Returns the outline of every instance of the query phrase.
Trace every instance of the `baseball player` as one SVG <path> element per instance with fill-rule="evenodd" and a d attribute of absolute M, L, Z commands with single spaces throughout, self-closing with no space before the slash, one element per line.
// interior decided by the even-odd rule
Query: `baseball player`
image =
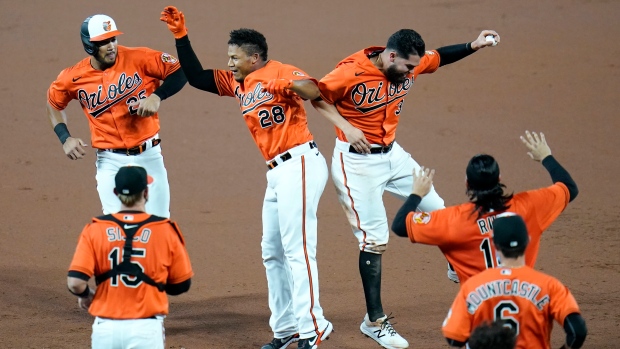
<path fill-rule="evenodd" d="M 271 315 L 270 323 L 274 336 L 272 341 L 264 345 L 263 349 L 283 349 L 293 342 L 298 341 L 298 348 L 317 348 L 332 332 L 333 326 L 324 316 L 319 300 L 318 270 L 316 260 L 317 234 L 317 207 L 328 177 L 326 161 L 319 151 L 308 128 L 306 114 L 303 104 L 304 99 L 315 99 L 320 95 L 316 81 L 299 68 L 268 59 L 268 48 L 264 35 L 252 29 L 233 30 L 228 41 L 228 70 L 203 69 L 190 44 L 185 26 L 184 14 L 171 5 L 163 10 L 161 20 L 165 22 L 175 37 L 180 62 L 189 82 L 193 87 L 222 96 L 234 97 L 239 104 L 241 112 L 254 139 L 267 164 L 267 187 L 264 198 L 262 216 L 263 224 L 262 255 L 267 277 Z"/>
<path fill-rule="evenodd" d="M 553 320 L 563 325 L 566 336 L 566 342 L 562 348 L 581 348 L 587 334 L 586 326 L 575 299 L 567 287 L 558 280 L 526 265 L 524 253 L 530 239 L 525 222 L 522 217 L 509 211 L 500 215 L 495 219 L 492 234 L 493 243 L 502 262 L 497 268 L 488 269 L 464 282 L 443 324 L 443 333 L 451 346 L 460 347 L 465 345 L 473 328 L 485 321 L 503 320 L 517 335 L 517 349 L 535 348 L 550 349 L 550 340 Z"/>
<path fill-rule="evenodd" d="M 184 238 L 177 224 L 166 218 L 145 213 L 146 202 L 150 199 L 150 189 L 146 184 L 152 180 L 143 167 L 135 166 L 121 167 L 115 177 L 115 187 L 112 192 L 121 200 L 121 212 L 94 218 L 82 231 L 68 274 L 68 290 L 78 297 L 78 305 L 96 317 L 93 326 L 92 349 L 164 349 L 163 319 L 168 313 L 168 300 L 166 295 L 178 295 L 189 290 L 193 274 L 188 255 L 184 245 Z M 88 285 L 88 280 L 94 276 L 98 286 L 95 292 Z"/>
<path fill-rule="evenodd" d="M 83 159 L 87 145 L 81 138 L 71 136 L 68 130 L 65 109 L 71 100 L 78 100 L 89 123 L 92 147 L 96 149 L 96 175 L 97 187 L 104 214 L 118 212 L 122 203 L 113 195 L 114 177 L 120 167 L 130 164 L 137 164 L 145 168 L 155 180 L 151 186 L 151 199 L 146 205 L 147 212 L 169 218 L 170 193 L 166 170 L 161 152 L 159 132 L 160 128 L 158 113 L 160 102 L 180 91 L 187 81 L 177 59 L 169 54 L 143 47 L 133 48 L 118 45 L 117 36 L 121 34 L 112 18 L 102 13 L 86 18 L 81 27 L 81 38 L 85 51 L 91 56 L 62 71 L 48 89 L 47 114 L 67 156 L 72 160 Z"/>
<path fill-rule="evenodd" d="M 485 36 L 491 35 L 498 44 L 500 37 L 494 30 L 484 30 L 474 42 L 444 47 L 431 51 L 425 51 L 425 44 L 420 35 L 412 29 L 401 29 L 389 37 L 386 47 L 369 47 L 355 53 L 341 61 L 334 70 L 320 80 L 321 98 L 312 102 L 315 108 L 336 126 L 337 137 L 331 165 L 331 173 L 340 202 L 353 231 L 359 242 L 359 267 L 366 300 L 367 313 L 360 326 L 361 332 L 370 337 L 386 348 L 407 348 L 409 343 L 395 331 L 384 312 L 381 300 L 381 263 L 389 238 L 389 228 L 382 197 L 385 190 L 404 200 L 412 185 L 412 170 L 419 167 L 415 160 L 394 140 L 396 128 L 403 109 L 404 100 L 419 74 L 434 73 L 438 68 L 462 59 L 482 48 L 492 45 L 492 41 L 486 41 Z M 421 208 L 430 211 L 444 207 L 444 201 L 433 189 L 421 204 Z"/>
<path fill-rule="evenodd" d="M 412 193 L 394 218 L 392 229 L 398 236 L 409 237 L 411 242 L 438 246 L 456 271 L 461 282 L 465 282 L 468 278 L 486 269 L 497 266 L 497 259 L 490 236 L 494 220 L 497 215 L 507 210 L 517 213 L 523 217 L 527 223 L 531 241 L 524 256 L 527 266 L 534 267 L 538 253 L 541 236 L 566 207 L 578 194 L 578 188 L 568 172 L 554 158 L 543 134 L 526 132 L 521 138 L 532 159 L 543 164 L 549 173 L 554 184 L 548 187 L 515 194 L 506 194 L 505 185 L 500 182 L 500 171 L 497 162 L 489 155 L 476 155 L 470 161 L 466 169 L 467 191 L 470 199 L 467 203 L 432 212 L 415 212 L 422 198 L 432 186 L 432 178 L 423 173 L 418 177 L 415 173 Z"/>
<path fill-rule="evenodd" d="M 515 349 L 516 343 L 516 336 L 514 330 L 509 326 L 505 326 L 507 323 L 503 321 L 499 320 L 498 321 L 488 322 L 484 322 L 477 326 L 471 333 L 466 345 L 470 349 Z"/>

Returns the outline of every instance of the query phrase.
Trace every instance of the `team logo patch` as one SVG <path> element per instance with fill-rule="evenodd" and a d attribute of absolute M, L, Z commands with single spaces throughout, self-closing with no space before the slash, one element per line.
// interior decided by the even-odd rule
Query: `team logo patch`
<path fill-rule="evenodd" d="M 164 63 L 168 63 L 173 64 L 177 62 L 178 61 L 177 58 L 167 53 L 162 53 L 161 58 Z"/>
<path fill-rule="evenodd" d="M 416 224 L 427 224 L 430 222 L 431 218 L 431 214 L 427 212 L 415 212 L 413 216 L 413 222 Z"/>
<path fill-rule="evenodd" d="M 110 31 L 111 29 L 111 21 L 107 21 L 102 23 L 104 31 Z"/>
<path fill-rule="evenodd" d="M 436 53 L 433 51 L 425 51 L 426 54 L 430 55 L 434 55 Z"/>
<path fill-rule="evenodd" d="M 293 71 L 293 72 L 292 74 L 296 76 L 306 76 L 301 72 L 297 71 Z"/>

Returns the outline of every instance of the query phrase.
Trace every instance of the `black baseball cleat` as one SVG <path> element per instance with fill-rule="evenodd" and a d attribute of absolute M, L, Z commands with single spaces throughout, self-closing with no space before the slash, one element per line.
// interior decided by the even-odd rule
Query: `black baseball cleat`
<path fill-rule="evenodd" d="M 320 335 L 309 338 L 304 339 L 300 339 L 298 343 L 298 349 L 317 349 L 320 344 L 324 341 L 328 339 L 330 335 L 333 331 L 333 325 L 329 321 L 324 329 L 320 334 Z"/>
<path fill-rule="evenodd" d="M 295 334 L 284 338 L 273 338 L 271 342 L 266 344 L 261 347 L 261 349 L 282 349 L 286 348 L 292 343 L 299 341 L 299 334 Z"/>

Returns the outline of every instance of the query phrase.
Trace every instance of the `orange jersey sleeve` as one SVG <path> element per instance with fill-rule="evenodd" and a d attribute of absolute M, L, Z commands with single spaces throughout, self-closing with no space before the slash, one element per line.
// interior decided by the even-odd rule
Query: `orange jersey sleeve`
<path fill-rule="evenodd" d="M 541 236 L 544 230 L 548 229 L 550 225 L 554 222 L 567 206 L 569 201 L 570 195 L 566 186 L 562 183 L 558 182 L 548 187 L 516 194 L 513 199 L 510 210 L 517 213 L 522 216 L 527 226 L 530 237 L 530 242 L 526 251 L 526 264 L 533 267 L 535 264 L 539 250 Z"/>
<path fill-rule="evenodd" d="M 242 114 L 253 138 L 265 160 L 269 160 L 293 147 L 310 141 L 314 138 L 307 127 L 307 117 L 302 98 L 290 90 L 284 95 L 272 95 L 262 89 L 272 79 L 310 80 L 316 83 L 318 82 L 300 69 L 293 66 L 270 60 L 264 67 L 257 70 L 248 75 L 242 85 L 234 79 L 231 72 L 220 70 L 214 70 L 215 81 L 220 95 L 234 97 L 238 100 Z"/>
<path fill-rule="evenodd" d="M 146 223 L 136 234 L 133 241 L 131 262 L 140 266 L 147 275 L 157 282 L 168 283 L 180 283 L 190 278 L 193 274 L 181 233 L 176 225 L 168 220 Z M 92 315 L 116 319 L 144 318 L 168 313 L 168 302 L 167 295 L 156 288 L 130 276 L 120 275 L 106 280 L 99 284 L 89 311 Z M 125 236 L 123 230 L 114 222 L 95 219 L 82 232 L 69 270 L 81 272 L 91 277 L 103 274 L 122 261 Z M 128 224 L 145 221 L 150 215 L 142 213 L 138 214 L 120 213 L 113 216 Z"/>
<path fill-rule="evenodd" d="M 389 145 L 395 138 L 395 134 L 400 114 L 401 114 L 405 97 L 413 86 L 417 74 L 432 73 L 439 67 L 439 55 L 434 51 L 428 51 L 422 58 L 420 63 L 402 84 L 394 85 L 390 83 L 382 72 L 378 70 L 370 60 L 367 55 L 386 49 L 382 47 L 369 47 L 350 56 L 341 61 L 334 70 L 321 79 L 319 83 L 322 99 L 331 104 L 335 105 L 341 115 L 355 127 L 363 131 L 365 136 L 371 144 Z M 336 132 L 339 139 L 346 142 L 346 137 L 342 131 L 336 128 Z"/>
<path fill-rule="evenodd" d="M 485 271 L 469 279 L 461 288 L 453 303 L 443 324 L 442 329 L 444 336 L 461 341 L 466 341 L 474 328 L 486 321 L 503 320 L 517 332 L 517 349 L 536 348 L 550 349 L 550 336 L 553 320 L 563 323 L 564 319 L 568 314 L 579 311 L 576 302 L 568 290 L 556 279 L 525 266 L 520 268 L 496 268 Z"/>
<path fill-rule="evenodd" d="M 169 54 L 147 48 L 130 48 L 118 45 L 117 61 L 113 66 L 103 71 L 95 70 L 90 63 L 90 58 L 86 58 L 75 65 L 62 71 L 50 86 L 47 93 L 48 103 L 59 111 L 65 109 L 71 100 L 78 100 L 89 123 L 92 146 L 99 149 L 124 148 L 131 148 L 141 144 L 158 133 L 160 127 L 158 114 L 146 118 L 137 116 L 137 107 L 130 104 L 151 95 L 160 85 L 160 81 L 180 68 L 178 60 Z"/>

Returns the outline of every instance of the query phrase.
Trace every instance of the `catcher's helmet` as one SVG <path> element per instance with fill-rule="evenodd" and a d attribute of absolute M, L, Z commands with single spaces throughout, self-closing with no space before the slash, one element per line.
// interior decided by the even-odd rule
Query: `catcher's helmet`
<path fill-rule="evenodd" d="M 98 48 L 95 42 L 104 40 L 122 34 L 117 28 L 113 19 L 106 15 L 98 14 L 89 17 L 85 19 L 81 26 L 81 38 L 85 51 L 90 55 L 95 55 Z"/>

